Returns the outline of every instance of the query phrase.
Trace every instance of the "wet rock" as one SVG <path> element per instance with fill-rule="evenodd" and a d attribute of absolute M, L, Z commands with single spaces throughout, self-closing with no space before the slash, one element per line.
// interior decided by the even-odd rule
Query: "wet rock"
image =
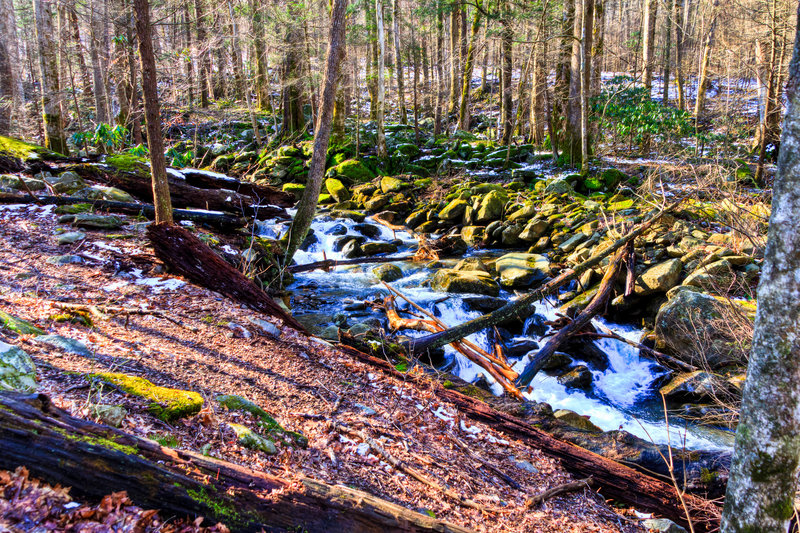
<path fill-rule="evenodd" d="M 398 247 L 395 243 L 389 242 L 367 242 L 361 246 L 364 255 L 369 256 L 380 254 L 390 254 L 398 251 Z"/>
<path fill-rule="evenodd" d="M 342 251 L 343 254 L 346 259 L 352 259 L 364 256 L 364 252 L 362 248 L 357 239 L 351 239 L 343 246 Z"/>
<path fill-rule="evenodd" d="M 351 241 L 355 241 L 359 244 L 365 243 L 366 239 L 365 237 L 349 235 L 345 235 L 334 240 L 333 245 L 333 251 L 343 251 L 346 245 Z"/>
<path fill-rule="evenodd" d="M 434 274 L 431 280 L 431 287 L 435 290 L 451 293 L 463 293 L 482 294 L 496 297 L 499 293 L 499 287 L 490 274 L 480 271 L 458 271 L 451 269 L 441 269 Z"/>
<path fill-rule="evenodd" d="M 572 358 L 568 355 L 562 352 L 554 352 L 547 360 L 542 367 L 543 370 L 549 370 L 549 371 L 562 369 L 573 363 Z"/>
<path fill-rule="evenodd" d="M 536 254 L 518 253 L 510 253 L 498 258 L 495 265 L 500 278 L 500 284 L 505 287 L 512 288 L 525 288 L 542 281 L 546 279 L 551 274 L 550 264 L 547 258 L 541 255 Z"/>
<path fill-rule="evenodd" d="M 391 200 L 391 196 L 387 194 L 381 194 L 363 202 L 364 208 L 365 209 L 370 212 L 375 212 L 379 211 L 384 208 L 389 204 Z"/>
<path fill-rule="evenodd" d="M 343 219 L 345 218 L 353 220 L 357 222 L 363 222 L 366 217 L 366 214 L 361 212 L 350 210 L 333 210 L 330 214 L 331 218 Z"/>
<path fill-rule="evenodd" d="M 559 250 L 564 253 L 569 253 L 573 251 L 582 243 L 587 240 L 587 236 L 582 233 L 576 233 L 558 246 Z"/>
<path fill-rule="evenodd" d="M 492 190 L 483 197 L 477 210 L 474 221 L 478 225 L 501 219 L 503 208 L 508 198 L 504 191 L 496 190 Z"/>
<path fill-rule="evenodd" d="M 78 355 L 86 357 L 92 357 L 93 353 L 85 344 L 79 341 L 59 335 L 39 335 L 33 338 L 36 343 L 46 345 L 64 351 L 65 353 Z"/>
<path fill-rule="evenodd" d="M 482 296 L 478 297 L 466 297 L 461 300 L 472 310 L 479 311 L 486 314 L 501 308 L 508 303 L 505 299 L 488 296 Z"/>
<path fill-rule="evenodd" d="M 324 232 L 328 235 L 346 235 L 348 231 L 347 227 L 342 224 L 336 224 L 330 227 Z"/>
<path fill-rule="evenodd" d="M 351 197 L 350 193 L 342 182 L 335 178 L 329 178 L 325 180 L 325 185 L 330 195 L 334 198 L 337 203 L 348 201 Z"/>
<path fill-rule="evenodd" d="M 531 339 L 524 339 L 520 340 L 507 342 L 504 352 L 507 358 L 519 358 L 531 352 L 538 350 L 539 346 L 537 342 Z"/>
<path fill-rule="evenodd" d="M 678 402 L 693 401 L 697 402 L 708 401 L 720 394 L 725 387 L 725 383 L 722 378 L 710 373 L 702 371 L 695 371 L 693 372 L 681 373 L 672 378 L 668 384 L 661 387 L 659 391 L 669 402 Z"/>
<path fill-rule="evenodd" d="M 584 417 L 573 411 L 565 409 L 559 409 L 552 414 L 557 419 L 573 427 L 586 431 L 599 433 L 603 431 L 586 417 Z"/>
<path fill-rule="evenodd" d="M 642 296 L 658 292 L 665 292 L 678 284 L 683 264 L 680 259 L 674 258 L 656 265 L 648 269 L 636 279 L 634 290 L 635 294 Z"/>
<path fill-rule="evenodd" d="M 574 192 L 572 185 L 565 179 L 557 179 L 547 184 L 544 190 L 544 194 L 551 194 L 555 195 L 570 194 Z"/>
<path fill-rule="evenodd" d="M 490 273 L 490 270 L 482 260 L 481 258 L 475 257 L 470 258 L 466 258 L 459 261 L 453 268 L 454 270 L 461 271 L 469 271 L 476 270 L 485 272 Z"/>
<path fill-rule="evenodd" d="M 558 382 L 566 387 L 570 388 L 587 389 L 591 387 L 592 381 L 592 372 L 584 365 L 579 365 L 558 377 Z"/>
<path fill-rule="evenodd" d="M 548 327 L 545 323 L 548 319 L 546 317 L 538 313 L 534 313 L 526 319 L 523 329 L 523 334 L 526 336 L 531 336 L 540 337 L 544 336 L 547 331 Z"/>
<path fill-rule="evenodd" d="M 85 238 L 87 234 L 77 231 L 60 234 L 57 238 L 57 244 L 62 245 L 72 244 L 76 242 Z"/>
<path fill-rule="evenodd" d="M 509 247 L 514 247 L 522 245 L 523 241 L 519 237 L 524 229 L 524 225 L 520 223 L 512 224 L 504 228 L 503 228 L 500 239 L 503 245 Z"/>
<path fill-rule="evenodd" d="M 485 233 L 485 227 L 481 226 L 466 226 L 462 228 L 461 235 L 463 239 L 468 246 L 473 247 L 484 239 Z"/>
<path fill-rule="evenodd" d="M 517 210 L 513 212 L 508 216 L 507 221 L 512 223 L 517 222 L 525 222 L 532 218 L 537 212 L 537 208 L 533 205 L 526 205 Z"/>
<path fill-rule="evenodd" d="M 403 272 L 397 265 L 391 264 L 383 264 L 372 269 L 372 272 L 378 280 L 388 282 L 397 281 L 403 277 Z"/>
<path fill-rule="evenodd" d="M 0 391 L 14 391 L 26 393 L 30 393 L 35 392 L 37 386 L 35 381 L 36 373 L 34 364 L 30 356 L 23 350 L 13 345 L 0 341 Z"/>
<path fill-rule="evenodd" d="M 377 239 L 381 237 L 382 231 L 378 226 L 371 224 L 364 223 L 354 224 L 353 229 L 359 233 L 371 239 Z"/>
<path fill-rule="evenodd" d="M 414 229 L 424 222 L 428 220 L 428 211 L 423 209 L 424 210 L 419 210 L 412 213 L 404 220 L 404 224 L 406 227 Z"/>

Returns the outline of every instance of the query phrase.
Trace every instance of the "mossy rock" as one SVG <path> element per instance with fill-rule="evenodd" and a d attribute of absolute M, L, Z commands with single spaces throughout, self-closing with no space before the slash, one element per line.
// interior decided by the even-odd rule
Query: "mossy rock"
<path fill-rule="evenodd" d="M 379 281 L 391 282 L 399 280 L 403 277 L 402 269 L 396 265 L 392 264 L 383 264 L 372 269 L 373 274 Z"/>
<path fill-rule="evenodd" d="M 84 181 L 77 173 L 70 171 L 66 171 L 55 177 L 47 175 L 44 178 L 52 187 L 55 192 L 62 194 L 66 194 L 70 195 L 86 187 L 86 183 Z"/>
<path fill-rule="evenodd" d="M 450 222 L 455 222 L 460 220 L 463 216 L 469 203 L 465 200 L 460 198 L 456 198 L 450 202 L 447 206 L 438 213 L 438 218 L 442 220 L 446 220 Z"/>
<path fill-rule="evenodd" d="M 35 392 L 36 388 L 35 374 L 36 374 L 34 363 L 29 355 L 21 349 L 15 346 L 0 341 L 0 391 L 13 391 L 29 393 Z"/>
<path fill-rule="evenodd" d="M 4 136 L 0 136 L 0 158 L 7 158 L 22 163 L 34 160 L 48 160 L 63 159 L 64 156 L 40 146 L 16 139 Z"/>
<path fill-rule="evenodd" d="M 347 202 L 351 197 L 350 193 L 342 182 L 335 178 L 329 178 L 325 180 L 326 188 L 331 196 L 335 199 L 337 203 Z"/>
<path fill-rule="evenodd" d="M 29 189 L 31 191 L 39 191 L 45 189 L 45 184 L 43 180 L 15 176 L 9 174 L 0 175 L 0 188 L 19 190 Z"/>
<path fill-rule="evenodd" d="M 223 406 L 231 410 L 247 412 L 255 416 L 260 419 L 258 423 L 262 428 L 272 434 L 278 435 L 283 440 L 289 439 L 300 446 L 306 447 L 308 443 L 307 438 L 298 432 L 288 431 L 279 424 L 272 415 L 267 412 L 257 404 L 239 395 L 220 395 L 215 398 Z"/>
<path fill-rule="evenodd" d="M 481 294 L 491 296 L 498 296 L 499 292 L 499 287 L 491 275 L 482 271 L 458 271 L 451 269 L 441 269 L 435 273 L 431 279 L 431 286 L 434 290 L 451 293 L 462 293 Z"/>
<path fill-rule="evenodd" d="M 253 450 L 260 451 L 269 455 L 276 455 L 278 450 L 273 441 L 259 434 L 248 427 L 238 424 L 230 422 L 226 424 L 237 434 L 238 443 L 246 448 Z"/>
<path fill-rule="evenodd" d="M 374 173 L 359 160 L 349 159 L 331 168 L 327 171 L 326 176 L 331 177 L 343 177 L 353 183 L 363 183 L 369 181 L 375 177 Z"/>
<path fill-rule="evenodd" d="M 146 379 L 119 373 L 97 373 L 88 375 L 90 378 L 105 382 L 112 385 L 126 393 L 143 398 L 151 402 L 148 408 L 149 411 L 162 420 L 169 422 L 196 414 L 202 409 L 204 401 L 201 395 L 195 392 L 158 386 Z"/>
<path fill-rule="evenodd" d="M 132 203 L 136 200 L 128 193 L 115 187 L 113 187 L 96 185 L 79 190 L 74 193 L 74 196 L 78 198 L 83 198 L 91 200 L 102 200 Z"/>
<path fill-rule="evenodd" d="M 0 327 L 14 332 L 19 334 L 30 335 L 43 335 L 45 332 L 29 322 L 19 318 L 4 311 L 0 310 Z"/>
<path fill-rule="evenodd" d="M 150 176 L 150 169 L 148 165 L 148 161 L 145 158 L 127 154 L 108 155 L 104 160 L 105 164 L 113 167 L 121 171 L 133 173 L 145 176 Z"/>
<path fill-rule="evenodd" d="M 287 183 L 282 186 L 282 190 L 289 193 L 293 195 L 296 201 L 300 199 L 306 188 L 306 186 L 301 184 L 293 183 Z"/>
<path fill-rule="evenodd" d="M 93 211 L 92 205 L 88 203 L 82 203 L 78 204 L 66 205 L 56 207 L 54 211 L 55 213 L 60 215 L 67 214 L 74 214 L 87 213 Z"/>
<path fill-rule="evenodd" d="M 409 184 L 402 180 L 396 177 L 390 176 L 384 176 L 381 180 L 380 185 L 382 192 L 387 194 L 401 191 L 409 186 Z"/>

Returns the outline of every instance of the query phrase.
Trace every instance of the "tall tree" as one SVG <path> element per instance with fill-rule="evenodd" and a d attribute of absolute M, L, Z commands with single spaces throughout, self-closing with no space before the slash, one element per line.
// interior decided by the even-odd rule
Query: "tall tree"
<path fill-rule="evenodd" d="M 462 80 L 461 99 L 459 109 L 459 120 L 458 127 L 462 130 L 469 130 L 471 82 L 474 68 L 478 34 L 480 28 L 481 16 L 483 8 L 482 0 L 477 0 L 476 6 L 471 27 L 470 38 L 464 66 Z"/>
<path fill-rule="evenodd" d="M 757 309 L 752 347 L 747 372 L 723 514 L 721 532 L 726 533 L 758 532 L 762 533 L 785 532 L 794 513 L 794 501 L 800 454 L 800 284 L 796 275 L 800 268 L 800 27 L 798 27 L 786 90 L 787 104 L 777 173 L 773 188 L 772 207 L 764 263 L 757 295 Z"/>
<path fill-rule="evenodd" d="M 173 220 L 170 193 L 167 178 L 163 139 L 161 129 L 160 107 L 158 94 L 156 66 L 152 40 L 150 16 L 149 0 L 132 0 L 136 17 L 136 26 L 142 70 L 142 85 L 144 97 L 145 115 L 151 170 L 156 223 L 163 223 L 172 224 Z"/>
<path fill-rule="evenodd" d="M 644 87 L 649 91 L 652 87 L 653 73 L 655 66 L 655 59 L 654 57 L 655 47 L 656 24 L 658 4 L 658 0 L 644 0 L 644 7 L 642 35 L 643 39 L 642 44 L 643 80 Z"/>
<path fill-rule="evenodd" d="M 500 16 L 501 32 L 501 83 L 502 87 L 501 106 L 502 135 L 500 139 L 502 145 L 507 145 L 511 142 L 513 126 L 513 92 L 512 81 L 513 59 L 513 41 L 514 33 L 512 25 L 512 17 L 509 0 L 502 0 Z"/>
<path fill-rule="evenodd" d="M 700 120 L 702 114 L 705 106 L 705 98 L 708 87 L 710 75 L 709 69 L 710 65 L 711 53 L 713 48 L 718 18 L 718 10 L 719 0 L 714 0 L 711 9 L 711 22 L 707 31 L 702 53 L 700 67 L 700 72 L 694 111 L 696 119 Z"/>
<path fill-rule="evenodd" d="M 209 104 L 209 88 L 210 68 L 209 45 L 207 38 L 206 25 L 203 0 L 194 0 L 194 10 L 197 41 L 199 60 L 199 86 L 198 86 L 200 97 L 201 107 L 206 108 Z"/>
<path fill-rule="evenodd" d="M 102 48 L 104 40 L 103 35 L 102 7 L 101 0 L 91 0 L 90 25 L 90 55 L 92 66 L 92 70 L 93 94 L 95 98 L 95 105 L 96 121 L 99 123 L 110 123 L 111 119 L 111 114 L 105 84 L 104 74 L 107 68 L 104 54 Z"/>
<path fill-rule="evenodd" d="M 305 192 L 297 206 L 297 211 L 291 225 L 285 257 L 285 264 L 289 265 L 293 256 L 305 238 L 315 213 L 323 180 L 333 117 L 339 68 L 344 56 L 347 0 L 334 0 L 332 11 L 327 54 L 324 72 L 323 87 L 314 138 L 314 145 Z"/>
<path fill-rule="evenodd" d="M 13 75 L 9 48 L 10 44 L 6 34 L 0 31 L 0 135 L 7 136 L 11 135 L 11 122 L 12 110 L 14 106 L 14 96 Z M 0 24 L 2 24 L 3 13 L 0 12 Z M 3 8 L 1 0 L 0 1 L 0 10 Z"/>
<path fill-rule="evenodd" d="M 68 155 L 67 141 L 64 132 L 62 112 L 61 92 L 59 84 L 59 73 L 57 61 L 57 52 L 54 40 L 52 3 L 47 0 L 34 0 L 33 5 L 34 9 L 35 25 L 39 56 L 40 86 L 45 146 L 50 149 L 61 154 Z"/>
<path fill-rule="evenodd" d="M 290 2 L 288 12 L 291 19 L 287 25 L 286 46 L 283 58 L 282 72 L 283 96 L 283 112 L 282 133 L 284 137 L 291 136 L 304 129 L 305 119 L 303 113 L 303 79 L 302 54 L 303 29 L 299 19 L 298 7 Z"/>
<path fill-rule="evenodd" d="M 397 79 L 398 95 L 398 103 L 400 114 L 400 124 L 407 124 L 407 111 L 405 101 L 403 66 L 401 52 L 400 26 L 401 16 L 401 9 L 400 0 L 393 0 L 393 33 L 395 53 L 395 67 Z"/>
<path fill-rule="evenodd" d="M 376 23 L 378 39 L 378 64 L 377 87 L 377 143 L 376 150 L 379 158 L 385 158 L 387 154 L 384 126 L 385 114 L 385 36 L 384 27 L 383 4 L 382 0 L 376 0 Z"/>

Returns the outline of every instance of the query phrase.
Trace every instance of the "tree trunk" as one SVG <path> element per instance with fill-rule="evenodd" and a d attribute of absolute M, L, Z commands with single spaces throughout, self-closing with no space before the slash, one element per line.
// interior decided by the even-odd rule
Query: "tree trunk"
<path fill-rule="evenodd" d="M 59 78 L 56 47 L 54 40 L 52 3 L 47 0 L 33 0 L 36 34 L 38 44 L 41 100 L 43 116 L 44 138 L 44 146 L 63 155 L 69 154 L 63 126 L 61 92 L 59 85 Z"/>
<path fill-rule="evenodd" d="M 468 49 L 464 65 L 459 113 L 459 123 L 458 128 L 467 132 L 470 127 L 470 103 L 471 85 L 474 67 L 477 42 L 478 33 L 480 28 L 481 12 L 483 8 L 482 0 L 477 0 L 477 2 L 472 24 Z"/>
<path fill-rule="evenodd" d="M 398 94 L 398 105 L 400 113 L 400 124 L 407 124 L 408 121 L 405 100 L 403 65 L 401 55 L 400 25 L 401 11 L 400 0 L 393 0 L 393 33 L 395 53 L 395 68 L 397 80 Z"/>
<path fill-rule="evenodd" d="M 11 126 L 12 110 L 15 106 L 14 89 L 14 73 L 12 69 L 11 47 L 16 45 L 11 39 L 12 35 L 7 25 L 6 1 L 0 0 L 0 135 L 5 136 L 11 136 Z"/>
<path fill-rule="evenodd" d="M 378 157 L 383 159 L 387 157 L 387 150 L 385 138 L 384 124 L 385 116 L 385 38 L 383 8 L 382 0 L 376 0 L 375 4 L 376 8 L 376 25 L 378 45 L 377 100 L 377 113 L 376 152 Z"/>
<path fill-rule="evenodd" d="M 205 17 L 204 12 L 203 0 L 194 0 L 194 9 L 198 51 L 199 91 L 201 108 L 207 108 L 209 104 L 209 86 L 210 68 L 209 43 L 207 38 Z"/>
<path fill-rule="evenodd" d="M 714 0 L 712 5 L 711 22 L 707 32 L 702 54 L 696 101 L 694 111 L 696 119 L 699 123 L 705 106 L 705 97 L 709 82 L 709 72 L 710 58 L 714 42 L 717 20 L 719 0 Z"/>
<path fill-rule="evenodd" d="M 102 43 L 102 26 L 100 0 L 91 0 L 90 15 L 90 52 L 92 67 L 92 81 L 93 93 L 95 101 L 96 123 L 109 123 L 111 122 L 109 105 L 105 88 L 103 74 L 106 67 L 101 49 Z"/>
<path fill-rule="evenodd" d="M 460 3 L 457 1 L 451 5 L 450 18 L 450 90 L 447 109 L 448 115 L 454 113 L 458 102 L 460 85 L 459 87 L 459 40 L 460 28 L 459 19 Z"/>
<path fill-rule="evenodd" d="M 142 507 L 160 509 L 165 516 L 189 517 L 191 521 L 198 517 L 206 517 L 211 523 L 222 522 L 235 533 L 303 531 L 324 531 L 334 533 L 376 533 L 387 531 L 410 533 L 471 533 L 468 529 L 412 511 L 364 492 L 339 485 L 333 486 L 303 476 L 291 481 L 188 451 L 166 448 L 151 440 L 143 439 L 109 427 L 74 418 L 52 405 L 48 396 L 1 393 L 0 398 L 0 443 L 4 453 L 0 455 L 0 468 L 11 470 L 23 464 L 35 477 L 70 488 L 70 495 L 95 500 L 115 491 L 125 491 L 135 504 Z"/>
<path fill-rule="evenodd" d="M 592 65 L 592 45 L 594 14 L 594 0 L 583 0 L 582 19 L 581 52 L 581 82 L 580 89 L 581 93 L 580 102 L 581 124 L 580 136 L 581 140 L 581 173 L 588 176 L 588 167 L 590 151 L 590 132 L 588 119 L 589 115 L 589 102 L 591 87 Z"/>
<path fill-rule="evenodd" d="M 263 111 L 269 108 L 270 104 L 268 82 L 268 75 L 265 62 L 265 52 L 263 16 L 261 12 L 261 4 L 255 0 L 250 0 L 250 7 L 252 20 L 253 42 L 255 61 L 255 87 L 256 101 L 258 109 Z M 248 87 L 244 89 L 249 91 Z"/>
<path fill-rule="evenodd" d="M 182 4 L 183 16 L 183 22 L 184 36 L 188 57 L 185 58 L 186 68 L 187 102 L 190 109 L 194 106 L 194 58 L 192 37 L 191 24 L 191 19 L 188 0 Z"/>
<path fill-rule="evenodd" d="M 561 30 L 561 37 L 558 61 L 556 67 L 556 75 L 552 110 L 553 128 L 557 135 L 551 135 L 551 141 L 554 157 L 558 158 L 558 153 L 568 141 L 566 133 L 566 118 L 569 108 L 571 80 L 571 61 L 573 45 L 575 18 L 575 0 L 564 0 Z"/>
<path fill-rule="evenodd" d="M 800 268 L 800 91 L 800 28 L 798 28 L 786 91 L 788 105 L 784 123 L 778 167 L 773 188 L 772 206 L 765 258 L 757 295 L 758 304 L 751 352 L 748 365 L 722 522 L 722 531 L 726 533 L 757 531 L 766 533 L 786 531 L 794 511 L 794 497 L 800 459 L 800 360 L 800 303 L 797 273 Z"/>
<path fill-rule="evenodd" d="M 671 72 L 671 46 L 672 34 L 673 18 L 668 5 L 667 7 L 665 19 L 666 23 L 665 34 L 664 57 L 663 62 L 663 78 L 662 101 L 662 105 L 667 105 L 669 100 L 669 92 Z"/>
<path fill-rule="evenodd" d="M 290 138 L 305 128 L 305 120 L 303 112 L 303 97 L 302 52 L 300 48 L 302 44 L 302 29 L 297 20 L 293 20 L 288 23 L 286 42 L 286 49 L 283 60 L 282 70 L 283 100 L 282 104 L 283 110 L 283 119 L 281 133 L 284 138 Z M 298 18 L 293 4 L 289 4 L 289 14 L 293 19 Z"/>
<path fill-rule="evenodd" d="M 443 66 L 444 56 L 444 38 L 443 33 L 444 21 L 442 0 L 437 0 L 436 45 L 436 96 L 434 116 L 434 135 L 440 135 L 442 126 L 442 112 L 444 88 L 444 70 Z"/>
<path fill-rule="evenodd" d="M 658 5 L 658 0 L 644 0 L 644 11 L 643 15 L 642 40 L 643 83 L 648 92 L 648 98 L 652 87 L 653 73 L 655 66 L 654 54 L 655 48 L 656 24 Z"/>
<path fill-rule="evenodd" d="M 572 29 L 571 56 L 570 67 L 569 88 L 564 127 L 564 142 L 561 148 L 564 157 L 570 166 L 580 166 L 582 162 L 582 113 L 581 109 L 582 65 L 582 38 L 584 23 L 583 9 L 584 10 L 583 0 L 575 0 L 574 24 Z"/>
<path fill-rule="evenodd" d="M 502 91 L 502 101 L 501 112 L 502 130 L 501 145 L 505 146 L 510 144 L 512 136 L 513 122 L 513 90 L 512 83 L 513 55 L 513 38 L 514 34 L 511 22 L 510 3 L 508 0 L 504 0 L 503 9 L 501 16 L 501 34 L 502 78 L 503 82 Z"/>
<path fill-rule="evenodd" d="M 314 138 L 314 146 L 305 191 L 298 204 L 296 213 L 289 231 L 289 237 L 285 257 L 285 265 L 289 265 L 294 254 L 305 238 L 314 217 L 323 180 L 333 117 L 339 68 L 343 58 L 346 44 L 345 39 L 347 0 L 334 0 L 323 83 L 323 89 Z"/>
<path fill-rule="evenodd" d="M 169 225 L 173 223 L 171 198 L 167 177 L 161 126 L 160 108 L 158 95 L 156 66 L 152 43 L 149 4 L 149 0 L 134 0 L 133 4 L 136 17 L 136 26 L 142 70 L 142 84 L 144 96 L 145 115 L 152 179 L 153 203 L 155 207 L 155 217 L 156 223 L 164 223 Z"/>
<path fill-rule="evenodd" d="M 684 0 L 674 0 L 673 7 L 673 17 L 676 31 L 675 52 L 675 74 L 678 98 L 678 110 L 686 110 L 686 99 L 684 91 L 683 64 L 682 66 L 685 41 L 685 34 L 684 32 L 685 24 L 683 16 Z"/>
<path fill-rule="evenodd" d="M 23 116 L 23 108 L 25 97 L 23 85 L 22 64 L 20 59 L 16 17 L 13 0 L 0 0 L 0 37 L 5 43 L 5 50 L 8 58 L 10 75 L 7 83 L 11 83 L 12 92 L 11 95 L 12 100 L 11 115 L 20 123 Z"/>

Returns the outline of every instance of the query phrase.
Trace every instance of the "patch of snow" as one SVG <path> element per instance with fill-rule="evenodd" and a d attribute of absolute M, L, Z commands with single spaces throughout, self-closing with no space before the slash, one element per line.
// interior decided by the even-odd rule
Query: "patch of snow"
<path fill-rule="evenodd" d="M 151 287 L 154 293 L 160 293 L 165 290 L 176 290 L 186 284 L 186 282 L 175 278 L 169 278 L 165 279 L 159 278 L 141 278 L 136 281 L 136 285 L 142 285 Z"/>

